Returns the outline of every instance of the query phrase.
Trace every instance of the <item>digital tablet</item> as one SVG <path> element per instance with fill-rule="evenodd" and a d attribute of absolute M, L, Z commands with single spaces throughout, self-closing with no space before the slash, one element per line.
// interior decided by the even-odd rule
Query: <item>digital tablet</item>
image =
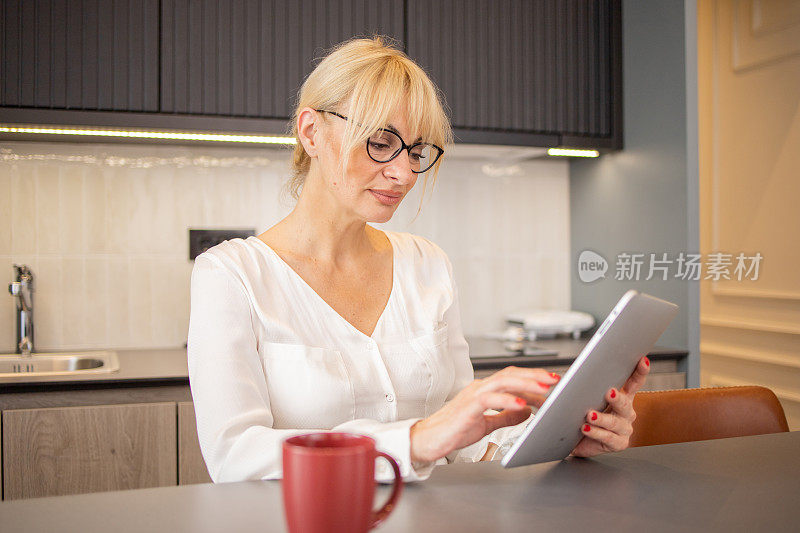
<path fill-rule="evenodd" d="M 678 305 L 630 289 L 623 296 L 554 388 L 524 432 L 502 459 L 502 465 L 507 468 L 563 459 L 568 456 L 583 436 L 581 429 L 589 410 L 603 412 L 606 408 L 605 394 L 612 387 L 619 389 L 635 369 L 640 358 L 648 353 L 677 313 Z"/>

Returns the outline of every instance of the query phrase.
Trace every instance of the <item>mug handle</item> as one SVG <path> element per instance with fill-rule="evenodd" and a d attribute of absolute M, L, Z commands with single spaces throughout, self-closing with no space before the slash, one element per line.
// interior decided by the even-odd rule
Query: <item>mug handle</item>
<path fill-rule="evenodd" d="M 376 451 L 376 458 L 381 457 L 385 458 L 391 465 L 394 473 L 394 480 L 392 492 L 387 502 L 382 508 L 372 513 L 372 520 L 370 525 L 370 529 L 375 527 L 384 521 L 393 510 L 402 491 L 403 485 L 402 476 L 398 465 L 394 458 L 384 452 Z"/>

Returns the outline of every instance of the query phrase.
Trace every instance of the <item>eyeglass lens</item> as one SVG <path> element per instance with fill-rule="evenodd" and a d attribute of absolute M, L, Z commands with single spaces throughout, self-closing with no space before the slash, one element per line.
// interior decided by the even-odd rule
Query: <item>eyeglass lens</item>
<path fill-rule="evenodd" d="M 388 130 L 381 130 L 372 135 L 368 141 L 368 151 L 370 156 L 378 162 L 386 162 L 391 160 L 399 154 L 403 146 L 401 138 L 393 132 Z M 437 151 L 431 144 L 425 143 L 417 143 L 410 149 L 409 160 L 413 171 L 419 173 L 426 171 L 432 166 L 437 157 Z"/>

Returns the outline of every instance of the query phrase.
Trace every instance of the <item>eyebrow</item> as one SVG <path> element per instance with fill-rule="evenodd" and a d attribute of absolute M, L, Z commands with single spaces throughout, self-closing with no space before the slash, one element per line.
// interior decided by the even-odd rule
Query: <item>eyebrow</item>
<path fill-rule="evenodd" d="M 399 132 L 393 125 L 389 124 L 383 129 L 385 129 L 389 131 L 391 131 L 396 134 L 402 138 L 402 137 Z M 423 140 L 421 136 L 414 140 L 412 144 Z"/>

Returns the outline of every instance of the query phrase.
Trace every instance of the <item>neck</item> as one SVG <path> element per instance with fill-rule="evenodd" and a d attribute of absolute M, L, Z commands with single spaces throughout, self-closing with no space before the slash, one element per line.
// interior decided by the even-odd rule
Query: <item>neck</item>
<path fill-rule="evenodd" d="M 293 252 L 330 265 L 343 265 L 373 252 L 379 248 L 380 241 L 377 230 L 367 225 L 366 221 L 351 211 L 344 210 L 333 200 L 333 196 L 321 186 L 321 181 L 307 179 L 297 204 L 290 214 L 278 223 L 274 229 L 279 230 L 281 234 L 291 238 Z"/>

